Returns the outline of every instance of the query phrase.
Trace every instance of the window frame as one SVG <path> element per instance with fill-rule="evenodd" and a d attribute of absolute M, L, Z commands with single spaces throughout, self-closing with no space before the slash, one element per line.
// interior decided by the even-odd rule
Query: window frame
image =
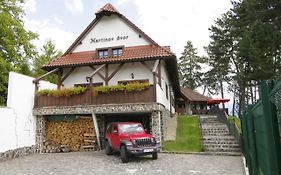
<path fill-rule="evenodd" d="M 109 53 L 110 53 L 108 49 L 101 49 L 97 51 L 97 54 L 99 58 L 104 59 L 109 57 Z M 104 54 L 107 52 L 107 55 Z M 101 53 L 103 54 L 100 54 Z"/>

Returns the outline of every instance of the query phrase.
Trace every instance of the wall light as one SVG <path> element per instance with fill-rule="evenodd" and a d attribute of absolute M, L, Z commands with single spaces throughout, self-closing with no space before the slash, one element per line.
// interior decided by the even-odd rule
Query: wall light
<path fill-rule="evenodd" d="M 134 73 L 131 73 L 131 78 L 134 79 Z"/>

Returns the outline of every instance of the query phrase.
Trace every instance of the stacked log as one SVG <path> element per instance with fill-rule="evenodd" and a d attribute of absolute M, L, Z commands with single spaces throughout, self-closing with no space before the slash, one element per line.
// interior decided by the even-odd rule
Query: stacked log
<path fill-rule="evenodd" d="M 84 146 L 85 146 L 84 138 L 84 134 L 86 133 L 90 133 L 94 135 L 95 135 L 93 127 L 93 122 L 92 118 L 86 117 L 80 117 L 80 118 L 71 122 L 69 121 L 47 121 L 46 134 L 46 139 L 52 143 L 48 145 L 48 149 L 52 149 L 58 151 L 60 146 L 60 151 L 69 149 L 71 151 L 78 151 Z"/>

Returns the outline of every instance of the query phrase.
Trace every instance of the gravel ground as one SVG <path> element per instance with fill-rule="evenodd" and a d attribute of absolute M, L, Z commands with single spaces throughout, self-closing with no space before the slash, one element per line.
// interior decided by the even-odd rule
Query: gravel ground
<path fill-rule="evenodd" d="M 244 175 L 242 158 L 238 156 L 217 156 L 207 155 L 185 154 L 159 154 L 158 160 L 151 160 L 151 156 L 132 158 L 130 162 L 126 164 L 121 163 L 120 157 L 119 155 L 107 156 L 102 152 L 76 152 L 71 153 L 59 153 L 39 154 L 35 154 L 28 156 L 6 161 L 0 163 L 0 175 L 93 175 L 91 174 L 100 175 L 108 175 L 112 174 L 117 175 L 132 174 L 163 175 L 161 174 L 170 175 Z"/>

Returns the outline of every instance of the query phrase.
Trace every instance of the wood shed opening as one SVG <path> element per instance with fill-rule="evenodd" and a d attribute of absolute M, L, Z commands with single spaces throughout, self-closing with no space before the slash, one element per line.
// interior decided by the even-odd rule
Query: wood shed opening
<path fill-rule="evenodd" d="M 106 126 L 110 123 L 115 122 L 138 122 L 142 123 L 142 124 L 149 134 L 150 132 L 150 121 L 151 113 L 125 113 L 121 114 L 120 113 L 116 114 L 105 114 L 104 116 L 105 120 L 104 121 Z M 104 128 L 106 129 L 106 127 Z"/>
<path fill-rule="evenodd" d="M 77 115 L 60 115 L 56 116 L 47 116 L 46 131 L 46 137 L 43 146 L 44 146 L 43 151 L 46 152 L 60 152 L 79 151 L 83 151 L 94 150 L 97 148 L 96 135 L 94 129 L 93 120 L 91 115 L 83 115 L 85 116 Z"/>

